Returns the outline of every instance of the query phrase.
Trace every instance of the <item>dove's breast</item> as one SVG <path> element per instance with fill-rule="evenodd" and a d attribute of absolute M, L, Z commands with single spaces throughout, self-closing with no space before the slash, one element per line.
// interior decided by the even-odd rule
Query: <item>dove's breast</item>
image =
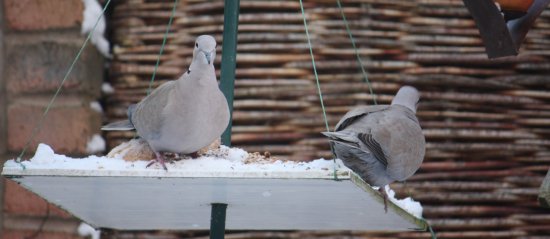
<path fill-rule="evenodd" d="M 229 119 L 229 110 L 226 99 L 216 85 L 214 90 L 202 87 L 194 87 L 192 92 L 186 92 L 174 91 L 170 100 L 163 111 L 165 116 L 160 131 L 160 137 L 149 141 L 155 150 L 173 152 L 186 154 L 195 152 L 202 148 L 207 146 L 219 137 L 228 125 Z"/>

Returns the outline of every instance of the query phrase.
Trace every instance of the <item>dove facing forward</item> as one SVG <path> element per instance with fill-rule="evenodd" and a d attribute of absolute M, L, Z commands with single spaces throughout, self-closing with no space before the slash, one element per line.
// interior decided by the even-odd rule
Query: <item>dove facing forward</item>
<path fill-rule="evenodd" d="M 371 185 L 380 187 L 382 194 L 386 197 L 383 187 L 395 181 L 404 181 L 415 173 L 422 163 L 425 152 L 425 139 L 415 113 L 419 99 L 419 92 L 412 86 L 402 86 L 396 95 L 390 105 L 359 106 L 349 111 L 337 124 L 334 132 L 323 132 L 329 139 L 337 157 L 341 159 L 345 165 L 356 173 L 365 181 Z"/>
<path fill-rule="evenodd" d="M 197 38 L 193 53 L 193 59 L 188 71 L 177 80 L 167 82 L 161 85 L 138 103 L 128 108 L 128 120 L 116 122 L 104 126 L 101 130 L 130 130 L 135 129 L 140 137 L 146 140 L 156 155 L 156 160 L 166 169 L 162 152 L 168 152 L 186 154 L 195 154 L 200 149 L 209 145 L 219 137 L 226 128 L 229 122 L 229 109 L 227 101 L 223 94 L 219 89 L 213 64 L 216 52 L 216 40 L 212 37 L 205 34 Z"/>

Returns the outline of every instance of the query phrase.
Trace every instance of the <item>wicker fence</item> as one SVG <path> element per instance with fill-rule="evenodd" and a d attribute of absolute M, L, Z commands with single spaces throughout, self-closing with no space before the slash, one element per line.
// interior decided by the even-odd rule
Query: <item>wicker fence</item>
<path fill-rule="evenodd" d="M 405 184 L 399 183 L 392 185 L 402 195 L 411 195 L 424 204 L 424 216 L 430 221 L 440 238 L 542 238 L 550 233 L 550 211 L 539 208 L 536 201 L 539 186 L 550 164 L 550 58 L 550 11 L 545 11 L 527 37 L 518 57 L 488 60 L 473 21 L 460 0 L 349 0 L 342 3 L 378 102 L 386 105 L 401 85 L 409 84 L 418 88 L 422 95 L 418 113 L 427 141 L 427 154 L 421 170 Z M 242 0 L 239 27 L 234 122 L 232 141 L 234 145 L 252 151 L 268 151 L 281 159 L 304 160 L 331 156 L 326 139 L 318 133 L 325 129 L 298 1 L 266 1 Z M 112 13 L 111 21 L 114 58 L 110 68 L 109 78 L 115 89 L 114 93 L 105 97 L 108 121 L 126 117 L 126 107 L 145 96 L 172 6 L 171 1 L 118 1 Z M 372 104 L 372 97 L 362 75 L 335 0 L 304 2 L 329 123 L 331 128 L 352 105 Z M 183 73 L 190 62 L 195 36 L 202 34 L 213 34 L 220 45 L 223 22 L 223 1 L 182 0 L 157 74 L 156 86 Z M 350 232 L 349 236 L 377 238 L 428 238 L 428 233 L 374 234 Z M 330 237 L 347 234 L 322 234 L 294 232 L 283 234 L 258 233 L 253 236 L 274 238 Z M 128 132 L 113 132 L 106 134 L 110 148 L 135 135 Z M 248 238 L 251 234 L 235 234 L 233 238 Z M 221 53 L 218 46 L 218 66 Z"/>

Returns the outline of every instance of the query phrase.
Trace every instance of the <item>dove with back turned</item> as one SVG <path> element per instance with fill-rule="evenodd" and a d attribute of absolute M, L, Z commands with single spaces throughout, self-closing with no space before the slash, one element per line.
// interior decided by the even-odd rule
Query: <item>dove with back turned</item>
<path fill-rule="evenodd" d="M 116 122 L 104 126 L 101 130 L 128 130 L 135 129 L 140 137 L 146 140 L 156 155 L 156 160 L 166 169 L 162 152 L 168 152 L 186 154 L 195 154 L 200 149 L 209 145 L 219 137 L 226 128 L 229 122 L 229 109 L 227 101 L 223 94 L 219 89 L 213 64 L 216 52 L 216 41 L 212 36 L 202 35 L 197 38 L 194 48 L 192 61 L 188 71 L 183 74 L 178 80 L 166 82 L 158 87 L 138 103 L 128 108 L 128 120 Z"/>
<path fill-rule="evenodd" d="M 399 90 L 390 105 L 377 105 L 356 107 L 348 112 L 337 124 L 334 132 L 323 132 L 329 139 L 336 156 L 342 160 L 345 165 L 360 176 L 363 180 L 371 185 L 380 187 L 380 192 L 386 197 L 383 187 L 395 181 L 404 181 L 415 173 L 422 163 L 425 153 L 425 139 L 416 116 L 416 110 L 419 99 L 419 92 L 412 86 L 403 86 Z"/>

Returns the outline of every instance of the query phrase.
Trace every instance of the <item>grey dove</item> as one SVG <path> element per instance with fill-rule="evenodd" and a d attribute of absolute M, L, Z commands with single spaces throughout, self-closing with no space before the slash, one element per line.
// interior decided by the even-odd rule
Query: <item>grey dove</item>
<path fill-rule="evenodd" d="M 104 126 L 101 130 L 130 130 L 135 129 L 138 135 L 149 143 L 156 156 L 156 160 L 166 169 L 163 152 L 168 152 L 184 154 L 195 154 L 200 149 L 209 145 L 219 137 L 226 128 L 229 122 L 229 111 L 228 104 L 218 85 L 213 64 L 216 52 L 216 40 L 211 36 L 203 35 L 198 37 L 195 43 L 192 62 L 188 70 L 178 80 L 166 82 L 158 87 L 138 103 L 130 106 L 128 110 L 128 120 L 116 122 Z"/>
<path fill-rule="evenodd" d="M 360 176 L 363 180 L 371 185 L 380 187 L 382 194 L 386 197 L 383 187 L 395 181 L 403 181 L 412 176 L 421 165 L 425 154 L 425 139 L 417 118 L 415 114 L 419 100 L 419 92 L 412 86 L 403 86 L 399 90 L 390 105 L 376 105 L 356 107 L 345 114 L 336 126 L 335 132 L 323 132 L 329 139 L 337 157 L 341 159 L 345 165 Z"/>

